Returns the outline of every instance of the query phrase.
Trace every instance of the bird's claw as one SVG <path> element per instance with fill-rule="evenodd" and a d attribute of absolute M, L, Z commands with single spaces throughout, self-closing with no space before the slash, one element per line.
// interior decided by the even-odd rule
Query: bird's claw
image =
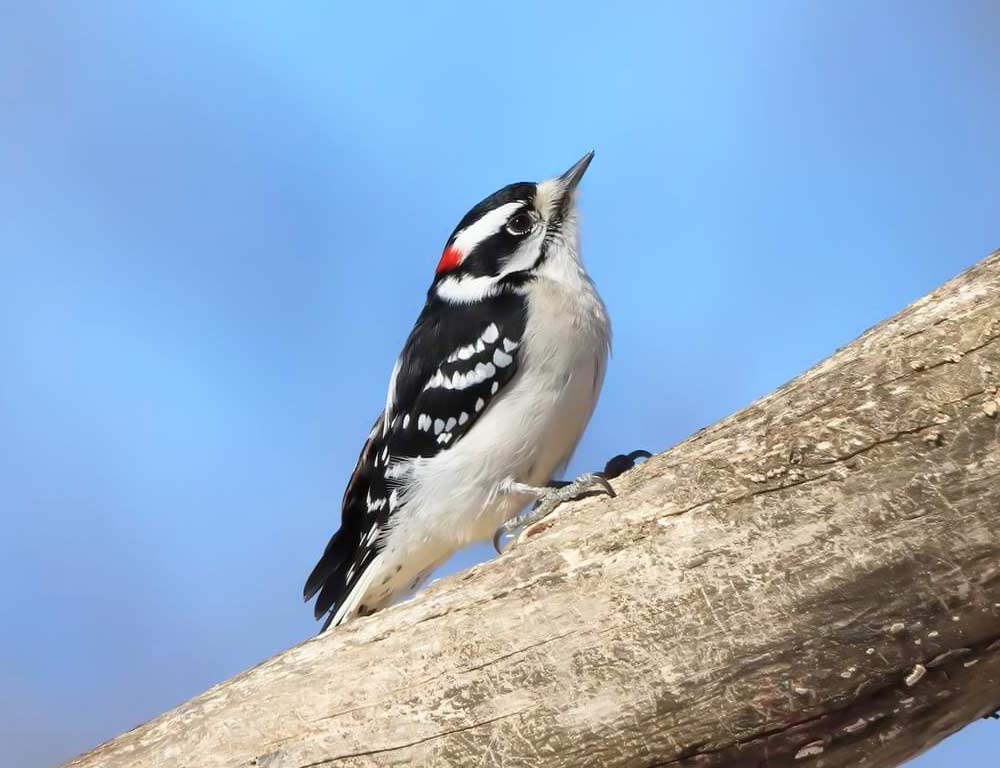
<path fill-rule="evenodd" d="M 541 490 L 534 506 L 504 523 L 493 535 L 493 545 L 498 554 L 503 554 L 502 541 L 506 535 L 516 539 L 524 529 L 548 516 L 562 503 L 587 497 L 596 493 L 605 493 L 612 498 L 617 495 L 604 473 L 588 473 L 569 483 L 554 484 L 550 487 Z"/>
<path fill-rule="evenodd" d="M 616 497 L 615 492 L 609 481 L 634 467 L 639 459 L 649 459 L 652 455 L 649 451 L 639 449 L 629 453 L 616 455 L 606 462 L 604 471 L 582 475 L 573 482 L 555 482 L 545 489 L 537 489 L 537 499 L 533 506 L 505 523 L 493 534 L 493 547 L 500 555 L 504 551 L 502 543 L 505 536 L 516 538 L 526 528 L 547 516 L 564 502 L 579 499 L 597 493 L 605 493 L 611 497 Z"/>
<path fill-rule="evenodd" d="M 641 458 L 648 459 L 652 457 L 651 453 L 645 450 L 639 449 L 626 454 L 620 454 L 613 457 L 607 462 L 602 473 L 598 473 L 608 478 L 612 479 L 617 477 L 635 466 L 637 460 Z"/>

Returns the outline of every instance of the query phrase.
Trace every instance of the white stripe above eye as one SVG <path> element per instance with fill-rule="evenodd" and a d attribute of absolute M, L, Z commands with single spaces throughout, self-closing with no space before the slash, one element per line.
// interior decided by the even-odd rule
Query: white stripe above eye
<path fill-rule="evenodd" d="M 486 213 L 473 223 L 461 230 L 451 243 L 450 248 L 457 250 L 464 257 L 470 254 L 478 244 L 499 231 L 513 213 L 524 205 L 523 201 L 504 204 Z"/>

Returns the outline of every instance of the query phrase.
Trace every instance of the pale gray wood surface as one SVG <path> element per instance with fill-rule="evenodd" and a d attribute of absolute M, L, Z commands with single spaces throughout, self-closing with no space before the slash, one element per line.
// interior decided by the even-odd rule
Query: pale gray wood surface
<path fill-rule="evenodd" d="M 749 408 L 707 429 L 617 480 L 618 499 L 594 499 L 566 506 L 499 559 L 437 583 L 413 601 L 307 641 L 72 762 L 73 767 L 318 768 L 322 766 L 893 766 L 1000 705 L 1000 285 L 999 252 Z"/>

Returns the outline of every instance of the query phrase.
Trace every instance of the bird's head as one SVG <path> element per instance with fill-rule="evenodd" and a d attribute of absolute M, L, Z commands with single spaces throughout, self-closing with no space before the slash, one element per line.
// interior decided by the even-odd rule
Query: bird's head
<path fill-rule="evenodd" d="M 448 240 L 438 264 L 430 291 L 430 296 L 452 303 L 471 303 L 499 293 L 505 285 L 516 285 L 532 279 L 539 271 L 568 260 L 575 267 L 578 263 L 575 206 L 575 190 L 595 154 L 591 150 L 561 176 L 540 183 L 520 182 L 505 186 L 476 205 L 462 219 Z"/>

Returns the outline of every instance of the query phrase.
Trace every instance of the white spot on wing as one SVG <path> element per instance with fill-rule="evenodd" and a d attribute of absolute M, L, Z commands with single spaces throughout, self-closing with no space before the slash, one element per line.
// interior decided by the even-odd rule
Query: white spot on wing
<path fill-rule="evenodd" d="M 499 388 L 499 383 L 495 381 L 494 381 L 491 387 L 491 394 L 496 394 Z"/>
<path fill-rule="evenodd" d="M 518 348 L 519 344 L 520 343 L 512 341 L 504 337 L 503 342 L 504 351 L 508 353 Z"/>
<path fill-rule="evenodd" d="M 445 430 L 449 432 L 453 430 L 457 423 L 457 420 L 453 417 L 449 417 L 445 425 Z"/>
<path fill-rule="evenodd" d="M 495 375 L 496 369 L 492 363 L 478 363 L 475 369 L 475 371 L 477 378 L 477 383 L 485 380 Z"/>
<path fill-rule="evenodd" d="M 436 435 L 441 433 L 444 428 L 444 422 L 441 418 L 434 419 L 434 432 Z"/>
<path fill-rule="evenodd" d="M 461 360 L 468 360 L 475 352 L 475 346 L 472 344 L 460 347 L 447 357 L 446 362 L 452 363 Z"/>
<path fill-rule="evenodd" d="M 404 429 L 408 428 L 410 420 L 410 415 L 408 412 L 406 415 L 405 413 L 402 423 L 402 428 Z"/>
<path fill-rule="evenodd" d="M 443 386 L 445 381 L 444 376 L 439 368 L 432 377 L 428 381 L 424 388 L 424 390 Z"/>
<path fill-rule="evenodd" d="M 467 413 L 463 411 L 460 415 L 458 421 L 458 425 L 463 425 L 468 422 L 469 417 Z"/>
<path fill-rule="evenodd" d="M 484 408 L 485 404 L 484 400 L 482 398 L 478 398 L 475 404 L 475 408 L 476 412 L 480 412 Z"/>
<path fill-rule="evenodd" d="M 500 349 L 498 348 L 494 350 L 493 358 L 493 362 L 497 367 L 502 368 L 507 367 L 513 360 L 512 356 L 505 353 Z"/>
<path fill-rule="evenodd" d="M 499 337 L 499 331 L 495 323 L 491 323 L 484 331 L 481 338 L 488 344 L 493 344 Z"/>

